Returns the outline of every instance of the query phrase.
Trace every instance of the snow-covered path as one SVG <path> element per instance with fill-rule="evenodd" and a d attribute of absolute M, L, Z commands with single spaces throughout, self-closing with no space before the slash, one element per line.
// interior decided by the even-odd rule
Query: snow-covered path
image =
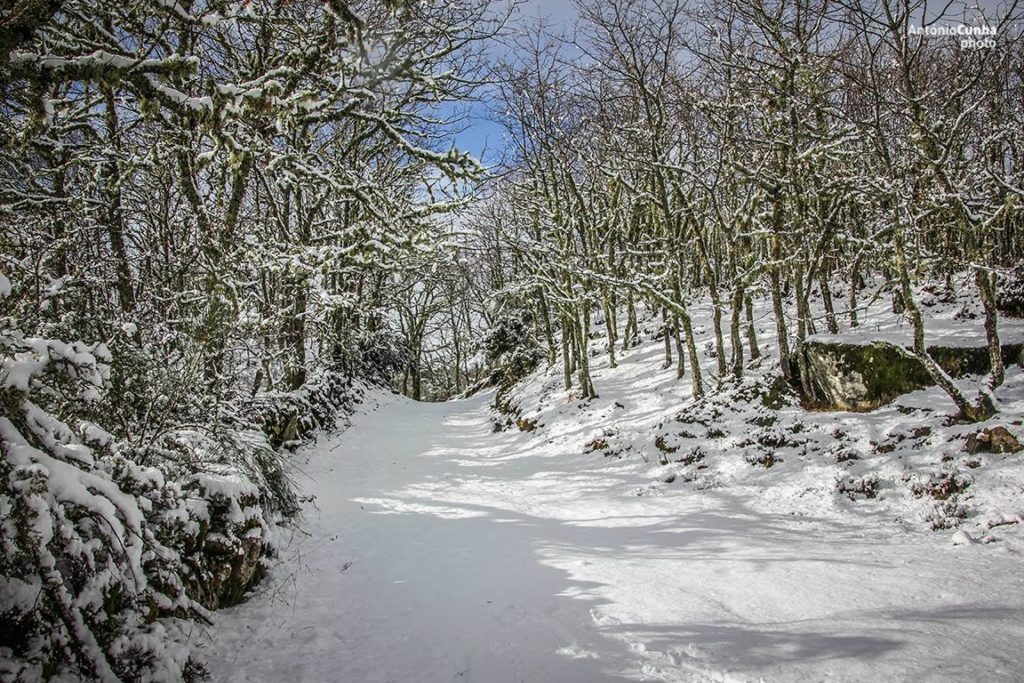
<path fill-rule="evenodd" d="M 486 398 L 426 405 L 378 393 L 376 409 L 359 415 L 348 430 L 307 449 L 300 483 L 316 500 L 307 505 L 302 531 L 291 539 L 271 576 L 248 603 L 218 613 L 205 648 L 214 681 L 363 682 L 705 680 L 1019 680 L 1024 674 L 1024 587 L 1019 556 L 988 547 L 951 547 L 947 535 L 902 532 L 889 520 L 868 519 L 859 527 L 837 518 L 755 513 L 738 490 L 722 489 L 659 497 L 631 495 L 640 478 L 636 463 L 580 454 L 579 443 L 563 433 L 492 433 Z"/>

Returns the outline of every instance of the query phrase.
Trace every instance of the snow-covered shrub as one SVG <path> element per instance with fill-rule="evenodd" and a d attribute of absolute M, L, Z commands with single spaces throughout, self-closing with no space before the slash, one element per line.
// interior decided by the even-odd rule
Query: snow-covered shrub
<path fill-rule="evenodd" d="M 864 456 L 857 449 L 841 444 L 837 444 L 825 451 L 826 457 L 831 457 L 836 464 L 849 463 L 862 460 Z"/>
<path fill-rule="evenodd" d="M 186 626 L 209 617 L 206 609 L 235 603 L 266 571 L 266 558 L 271 552 L 271 519 L 297 509 L 297 500 L 283 460 L 252 416 L 273 402 L 227 405 L 233 419 L 211 420 L 197 400 L 157 402 L 172 383 L 142 354 L 115 365 L 105 344 L 70 343 L 24 335 L 9 317 L 0 317 L 0 680 L 188 680 L 202 674 L 202 667 L 191 659 Z M 340 377 L 328 377 L 285 395 L 303 430 L 325 423 L 350 392 Z M 129 365 L 137 382 L 128 386 L 110 380 Z M 152 404 L 160 420 L 137 419 Z M 113 424 L 123 436 L 115 437 L 97 423 Z"/>
<path fill-rule="evenodd" d="M 348 371 L 350 377 L 354 376 L 369 381 L 375 381 L 386 385 L 396 373 L 400 373 L 409 361 L 409 350 L 407 342 L 399 333 L 387 326 L 382 326 L 374 330 L 364 330 L 359 333 L 355 341 L 355 349 Z"/>
<path fill-rule="evenodd" d="M 163 540 L 188 531 L 196 523 L 182 490 L 155 468 L 141 466 L 122 456 L 113 437 L 92 423 L 74 419 L 77 407 L 97 400 L 108 377 L 109 356 L 104 346 L 28 338 L 6 325 L 0 329 L 0 497 L 0 670 L 5 680 L 41 680 L 58 676 L 105 680 L 179 680 L 193 677 L 200 669 L 190 660 L 188 644 L 177 618 L 204 618 L 205 612 L 185 592 L 180 555 Z"/>
<path fill-rule="evenodd" d="M 296 510 L 298 503 L 290 478 L 285 473 L 283 456 L 271 448 L 265 436 L 257 430 L 201 430 L 178 428 L 163 435 L 158 445 L 149 447 L 145 457 L 161 462 L 161 469 L 170 474 L 187 497 L 188 525 L 170 529 L 160 536 L 182 559 L 183 565 L 179 574 L 188 594 L 204 607 L 211 609 L 234 604 L 265 574 L 267 557 L 273 552 L 271 521 Z"/>
<path fill-rule="evenodd" d="M 482 347 L 491 366 L 502 371 L 504 375 L 503 380 L 507 383 L 515 382 L 536 368 L 543 356 L 543 352 L 533 334 L 531 313 L 526 310 L 511 310 L 498 317 L 482 339 Z"/>
<path fill-rule="evenodd" d="M 781 458 L 778 457 L 774 451 L 764 450 L 759 450 L 746 453 L 744 457 L 746 462 L 751 465 L 763 467 L 767 469 L 772 467 L 777 464 L 783 462 Z"/>
<path fill-rule="evenodd" d="M 778 410 L 796 405 L 797 401 L 794 391 L 773 365 L 760 374 L 750 374 L 740 379 L 724 378 L 721 387 L 689 403 L 675 418 L 677 423 L 707 426 L 711 431 L 704 436 L 711 438 L 721 430 L 720 426 L 727 423 L 725 416 L 739 416 L 747 423 L 767 429 L 778 422 Z M 779 439 L 784 442 L 786 438 L 780 433 Z"/>
<path fill-rule="evenodd" d="M 267 550 L 271 546 L 269 526 L 266 522 L 260 502 L 260 488 L 247 478 L 225 467 L 224 473 L 202 473 L 193 475 L 185 486 L 200 502 L 199 516 L 201 521 L 198 533 L 187 539 L 188 545 L 179 550 L 189 559 L 189 572 L 186 579 L 190 593 L 205 607 L 214 608 L 235 604 L 241 601 L 246 591 L 265 575 Z"/>
<path fill-rule="evenodd" d="M 854 476 L 844 476 L 837 479 L 834 489 L 837 494 L 845 494 L 850 500 L 873 499 L 877 497 L 880 487 L 880 479 L 876 474 L 872 473 L 860 477 Z"/>
<path fill-rule="evenodd" d="M 974 480 L 970 475 L 961 473 L 955 470 L 946 470 L 930 475 L 926 479 L 913 481 L 910 485 L 911 492 L 917 497 L 929 496 L 938 501 L 944 501 L 956 497 L 972 485 Z"/>
<path fill-rule="evenodd" d="M 968 516 L 969 512 L 966 506 L 961 503 L 958 498 L 951 498 L 946 500 L 936 501 L 934 505 L 934 509 L 925 517 L 932 531 L 957 528 Z"/>

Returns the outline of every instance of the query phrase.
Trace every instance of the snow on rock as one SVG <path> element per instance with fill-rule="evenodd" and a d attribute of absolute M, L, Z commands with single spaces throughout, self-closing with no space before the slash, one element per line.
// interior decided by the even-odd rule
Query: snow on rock
<path fill-rule="evenodd" d="M 951 538 L 952 545 L 972 545 L 979 542 L 967 532 L 961 529 L 956 531 Z"/>

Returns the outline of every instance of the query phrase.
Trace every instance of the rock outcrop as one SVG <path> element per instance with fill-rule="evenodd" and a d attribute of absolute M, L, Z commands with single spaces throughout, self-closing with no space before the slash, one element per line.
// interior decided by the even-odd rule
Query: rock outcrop
<path fill-rule="evenodd" d="M 800 343 L 796 352 L 794 374 L 804 402 L 810 408 L 828 410 L 869 411 L 890 402 L 900 395 L 935 385 L 920 360 L 903 347 L 884 341 L 853 343 L 816 339 Z M 952 377 L 986 374 L 991 368 L 987 347 L 930 346 L 928 350 L 932 358 Z M 1007 365 L 1021 361 L 1022 343 L 1002 345 L 1003 360 Z"/>

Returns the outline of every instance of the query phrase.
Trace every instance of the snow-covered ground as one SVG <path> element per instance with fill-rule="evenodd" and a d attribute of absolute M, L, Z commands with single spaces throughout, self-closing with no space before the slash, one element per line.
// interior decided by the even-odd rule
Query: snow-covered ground
<path fill-rule="evenodd" d="M 492 394 L 438 404 L 415 403 L 384 392 L 371 393 L 350 427 L 300 451 L 301 484 L 310 499 L 298 529 L 282 540 L 281 558 L 268 579 L 247 603 L 219 613 L 202 639 L 214 681 L 476 682 L 619 681 L 1021 680 L 1024 676 L 1024 523 L 1024 454 L 964 453 L 964 438 L 979 427 L 951 423 L 952 403 L 936 388 L 915 392 L 870 413 L 806 413 L 792 398 L 765 402 L 763 394 L 776 375 L 773 322 L 762 301 L 756 311 L 763 360 L 751 365 L 743 382 L 718 381 L 710 336 L 710 306 L 693 306 L 708 398 L 693 402 L 689 379 L 664 366 L 657 314 L 643 316 L 640 345 L 620 353 L 612 368 L 600 338 L 592 342 L 591 368 L 599 398 L 587 402 L 561 386 L 561 367 L 541 368 L 501 398 L 518 413 L 498 415 Z M 980 309 L 970 289 L 961 286 L 952 294 L 921 292 L 929 317 L 929 341 L 980 340 Z M 992 421 L 1024 439 L 1024 370 L 1012 366 L 995 398 L 1000 414 Z M 861 326 L 851 339 L 896 338 L 908 329 L 884 295 L 867 300 Z M 1002 321 L 1003 340 L 1024 339 L 1024 320 Z M 962 378 L 959 384 L 973 396 L 981 378 Z"/>
<path fill-rule="evenodd" d="M 761 489 L 744 479 L 704 487 L 697 481 L 663 484 L 651 438 L 678 409 L 687 379 L 676 382 L 673 370 L 660 370 L 657 343 L 628 352 L 614 371 L 595 361 L 595 381 L 603 398 L 586 405 L 554 387 L 558 375 L 536 375 L 517 394 L 547 397 L 530 407 L 542 424 L 535 432 L 493 431 L 492 395 L 439 404 L 420 404 L 383 393 L 371 395 L 349 429 L 303 450 L 301 483 L 309 496 L 301 529 L 285 540 L 279 564 L 249 602 L 217 613 L 204 645 L 214 681 L 442 682 L 451 681 L 985 680 L 1020 680 L 1024 675 L 1024 591 L 1019 524 L 999 527 L 994 544 L 953 545 L 951 530 L 933 531 L 891 516 L 891 508 L 871 501 L 860 507 L 830 489 L 829 473 L 793 458 L 769 471 L 735 459 L 758 477 L 781 476 L 780 485 Z M 624 458 L 608 457 L 585 446 L 606 431 L 637 435 Z M 801 491 L 802 477 L 823 478 L 821 490 Z M 1008 487 L 1022 493 L 1018 478 L 1007 476 Z M 1019 372 L 1007 382 L 1022 392 Z"/>

